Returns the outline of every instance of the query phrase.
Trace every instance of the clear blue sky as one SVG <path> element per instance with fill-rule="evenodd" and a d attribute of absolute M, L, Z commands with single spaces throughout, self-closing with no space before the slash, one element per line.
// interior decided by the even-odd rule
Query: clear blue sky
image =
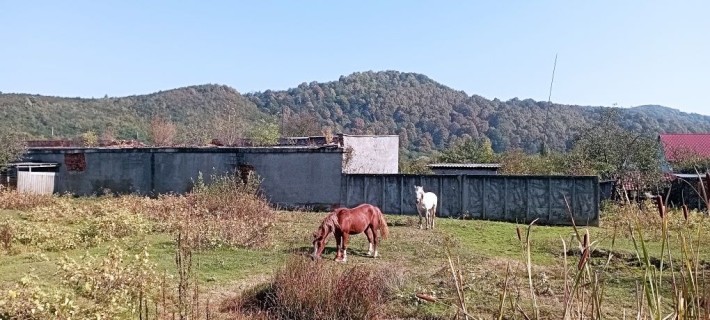
<path fill-rule="evenodd" d="M 645 104 L 660 104 L 685 111 L 710 115 L 710 1 L 300 1 L 253 1 L 0 1 L 0 91 L 76 97 L 126 96 L 204 83 L 226 84 L 242 92 L 286 89 L 309 81 L 332 81 L 356 71 L 393 70 L 422 73 L 448 87 L 489 98 L 547 100 L 554 57 L 559 54 L 552 96 L 553 103 L 630 107 Z"/>

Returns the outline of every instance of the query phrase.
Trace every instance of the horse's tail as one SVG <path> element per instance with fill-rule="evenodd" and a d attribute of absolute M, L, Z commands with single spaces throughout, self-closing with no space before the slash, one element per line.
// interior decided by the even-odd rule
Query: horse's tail
<path fill-rule="evenodd" d="M 388 226 L 383 214 L 379 208 L 375 207 L 378 215 L 379 223 L 379 228 L 381 236 L 383 239 L 387 239 L 387 238 L 389 234 Z"/>

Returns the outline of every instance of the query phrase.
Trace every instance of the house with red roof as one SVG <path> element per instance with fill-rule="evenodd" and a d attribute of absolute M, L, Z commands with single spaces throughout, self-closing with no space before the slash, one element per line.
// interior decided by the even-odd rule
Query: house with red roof
<path fill-rule="evenodd" d="M 659 141 L 661 145 L 664 165 L 663 170 L 671 183 L 668 201 L 673 205 L 687 204 L 691 208 L 705 208 L 710 201 L 710 172 L 706 171 L 710 169 L 710 133 L 694 133 L 692 134 L 659 134 Z"/>
<path fill-rule="evenodd" d="M 662 152 L 664 159 L 668 166 L 665 171 L 671 171 L 674 164 L 694 159 L 710 159 L 710 133 L 675 133 L 673 134 L 659 134 L 659 141 L 662 148 Z"/>

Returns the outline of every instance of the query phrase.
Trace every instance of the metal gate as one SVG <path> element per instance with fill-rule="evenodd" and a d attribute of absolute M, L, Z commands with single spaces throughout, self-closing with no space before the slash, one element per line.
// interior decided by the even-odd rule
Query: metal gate
<path fill-rule="evenodd" d="M 41 172 L 19 171 L 18 176 L 17 190 L 23 193 L 46 194 L 52 194 L 54 191 L 56 172 Z"/>

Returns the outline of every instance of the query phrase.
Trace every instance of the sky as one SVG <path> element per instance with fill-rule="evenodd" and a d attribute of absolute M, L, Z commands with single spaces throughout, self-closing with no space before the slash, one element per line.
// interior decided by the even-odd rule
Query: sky
<path fill-rule="evenodd" d="M 710 115 L 710 101 L 706 95 L 710 86 L 710 1 L 328 1 L 18 1 L 0 0 L 0 92 L 76 97 L 128 96 L 208 83 L 229 85 L 241 92 L 288 89 L 309 81 L 334 81 L 353 72 L 393 70 L 420 73 L 448 87 L 487 98 L 548 100 L 553 67 L 557 55 L 551 101 L 556 103 L 599 106 L 630 107 L 647 104 L 659 104 L 684 111 Z"/>

